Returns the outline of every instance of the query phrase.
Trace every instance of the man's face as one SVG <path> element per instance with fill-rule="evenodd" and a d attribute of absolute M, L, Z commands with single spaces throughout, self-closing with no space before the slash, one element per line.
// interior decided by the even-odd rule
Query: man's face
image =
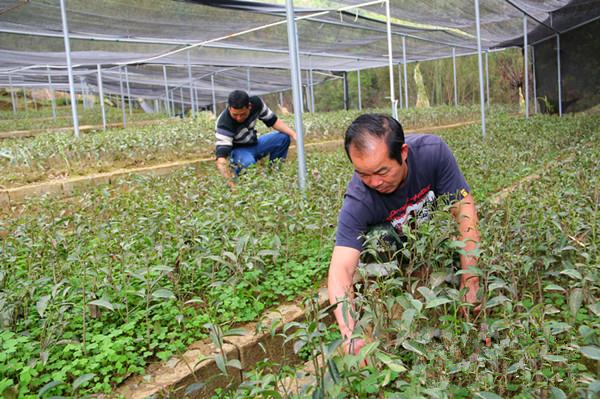
<path fill-rule="evenodd" d="M 235 121 L 239 123 L 243 123 L 248 117 L 250 113 L 251 108 L 251 104 L 248 105 L 248 106 L 241 108 L 238 109 L 228 106 L 228 110 L 230 115 Z"/>
<path fill-rule="evenodd" d="M 350 146 L 349 152 L 352 163 L 358 175 L 364 184 L 377 191 L 384 194 L 388 194 L 396 190 L 405 181 L 408 171 L 407 163 L 408 151 L 407 143 L 403 145 L 401 150 L 403 163 L 401 165 L 397 160 L 389 158 L 387 145 L 383 139 L 376 138 L 372 138 L 367 144 L 366 148 L 358 150 L 354 146 Z"/>

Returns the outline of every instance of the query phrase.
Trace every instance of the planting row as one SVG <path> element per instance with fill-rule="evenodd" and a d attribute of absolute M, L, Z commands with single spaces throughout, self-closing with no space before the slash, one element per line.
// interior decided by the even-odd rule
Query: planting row
<path fill-rule="evenodd" d="M 243 176 L 232 193 L 215 174 L 213 165 L 187 170 L 162 178 L 135 178 L 109 188 L 99 188 L 62 202 L 42 198 L 28 202 L 18 214 L 8 215 L 0 225 L 0 391 L 7 389 L 23 396 L 37 397 L 42 391 L 49 395 L 107 391 L 130 375 L 140 372 L 150 363 L 166 359 L 207 334 L 211 324 L 226 327 L 235 322 L 255 320 L 265 308 L 296 297 L 300 292 L 320 283 L 326 274 L 338 210 L 353 169 L 341 149 L 332 153 L 308 152 L 309 189 L 305 197 L 295 189 L 295 165 L 291 161 L 276 170 L 253 168 Z M 466 128 L 446 137 L 477 197 L 483 205 L 488 195 L 540 167 L 545 159 L 564 141 L 597 151 L 598 131 L 589 130 L 593 121 L 588 118 L 565 118 L 540 117 L 529 121 L 504 117 L 490 124 L 488 141 L 482 141 L 478 127 Z M 490 209 L 485 214 L 493 227 L 497 224 Z M 434 242 L 438 233 L 426 235 Z M 569 141 L 560 137 L 571 134 Z"/>
<path fill-rule="evenodd" d="M 173 123 L 167 121 L 143 127 L 131 127 L 84 135 L 78 140 L 68 133 L 50 134 L 24 139 L 5 140 L 0 143 L 0 167 L 4 171 L 0 177 L 0 185 L 11 187 L 61 177 L 82 175 L 125 167 L 147 165 L 176 160 L 181 160 L 199 157 L 211 157 L 214 153 L 214 119 L 210 113 L 202 113 L 193 120 L 188 119 Z M 427 109 L 412 109 L 401 113 L 400 118 L 406 127 L 413 128 L 459 122 L 478 118 L 478 107 L 440 107 Z M 344 130 L 359 113 L 354 111 L 313 114 L 306 114 L 304 118 L 306 141 L 316 141 L 328 138 L 340 138 Z M 293 116 L 282 117 L 288 124 L 293 125 Z M 264 132 L 268 130 L 259 122 L 259 127 Z M 504 108 L 498 107 L 498 113 L 503 113 Z"/>
<path fill-rule="evenodd" d="M 57 109 L 57 116 L 55 120 L 46 108 L 45 112 L 38 111 L 26 112 L 19 112 L 16 116 L 11 113 L 6 111 L 0 112 L 0 132 L 18 131 L 25 130 L 37 130 L 63 128 L 68 128 L 72 126 L 71 107 L 61 107 Z M 92 109 L 84 110 L 82 106 L 78 107 L 78 117 L 79 125 L 102 125 L 102 117 L 99 105 Z M 131 114 L 126 108 L 126 121 L 152 120 L 156 119 L 167 118 L 165 114 L 155 114 L 138 111 Z M 117 108 L 107 106 L 105 113 L 107 123 L 122 123 L 123 119 L 122 110 Z"/>
<path fill-rule="evenodd" d="M 409 239 L 401 250 L 412 260 L 392 277 L 364 281 L 356 296 L 357 337 L 368 342 L 357 356 L 340 355 L 340 337 L 332 339 L 328 329 L 311 310 L 306 314 L 310 319 L 288 338 L 297 342 L 295 349 L 305 354 L 314 370 L 304 386 L 295 379 L 307 371 L 273 364 L 267 357 L 257 369 L 245 374 L 245 382 L 236 390 L 219 392 L 218 397 L 239 398 L 275 397 L 288 398 L 406 397 L 495 399 L 508 397 L 595 398 L 600 394 L 600 248 L 600 145 L 595 142 L 574 151 L 574 158 L 542 174 L 541 178 L 512 193 L 500 206 L 485 204 L 480 210 L 482 221 L 482 245 L 478 269 L 471 269 L 480 277 L 484 290 L 481 299 L 482 313 L 468 321 L 459 312 L 463 293 L 444 282 L 458 243 L 452 242 L 453 226 L 445 211 L 440 211 L 430 223 L 406 232 Z M 429 278 L 410 278 L 410 271 L 429 268 Z"/>

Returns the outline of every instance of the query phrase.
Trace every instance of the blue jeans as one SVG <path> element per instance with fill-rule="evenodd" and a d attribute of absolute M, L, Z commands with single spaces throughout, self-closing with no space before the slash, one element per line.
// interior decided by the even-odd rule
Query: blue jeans
<path fill-rule="evenodd" d="M 287 157 L 288 149 L 291 141 L 289 136 L 281 132 L 275 131 L 259 137 L 256 145 L 237 147 L 232 150 L 230 160 L 234 167 L 236 175 L 244 169 L 254 164 L 259 160 L 269 154 L 269 158 L 271 162 L 278 159 L 283 160 Z"/>

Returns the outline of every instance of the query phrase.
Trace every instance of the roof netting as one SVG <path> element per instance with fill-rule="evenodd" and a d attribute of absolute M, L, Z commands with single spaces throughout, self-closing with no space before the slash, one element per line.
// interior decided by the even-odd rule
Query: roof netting
<path fill-rule="evenodd" d="M 125 74 L 123 66 L 127 65 L 127 78 L 132 96 L 159 98 L 165 96 L 164 64 L 170 91 L 181 93 L 183 88 L 196 90 L 201 106 L 212 102 L 211 76 L 214 82 L 217 101 L 222 101 L 230 90 L 249 87 L 252 93 L 259 94 L 290 89 L 288 45 L 284 0 L 272 0 L 270 4 L 242 0 L 228 1 L 106 0 L 97 2 L 68 0 L 67 15 L 76 84 L 84 80 L 87 87 L 97 86 L 97 64 L 102 67 L 104 93 L 120 93 L 120 82 Z M 333 72 L 372 68 L 389 65 L 384 2 L 366 2 L 358 0 L 296 0 L 295 5 L 298 19 L 297 28 L 301 69 L 323 71 L 314 78 L 316 84 L 331 77 Z M 66 62 L 59 0 L 0 0 L 0 86 L 9 86 L 9 74 L 13 85 L 31 87 L 47 84 L 49 74 L 58 89 L 66 85 Z M 475 10 L 473 0 L 390 0 L 392 31 L 393 63 L 402 63 L 404 49 L 407 63 L 449 57 L 453 48 L 457 56 L 476 53 Z M 600 0 L 480 0 L 482 45 L 484 49 L 494 49 L 523 44 L 523 15 L 528 14 L 529 43 L 543 40 L 600 16 Z"/>

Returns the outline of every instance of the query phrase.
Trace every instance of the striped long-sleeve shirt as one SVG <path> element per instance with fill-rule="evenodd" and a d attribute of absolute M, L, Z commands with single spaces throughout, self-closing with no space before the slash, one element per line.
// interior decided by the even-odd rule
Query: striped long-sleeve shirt
<path fill-rule="evenodd" d="M 277 122 L 277 117 L 258 96 L 250 96 L 251 107 L 249 115 L 244 122 L 239 123 L 231 117 L 227 108 L 222 113 L 217 120 L 216 125 L 216 158 L 228 157 L 234 147 L 255 145 L 257 141 L 256 123 L 259 119 L 264 122 L 267 127 L 273 126 Z"/>

